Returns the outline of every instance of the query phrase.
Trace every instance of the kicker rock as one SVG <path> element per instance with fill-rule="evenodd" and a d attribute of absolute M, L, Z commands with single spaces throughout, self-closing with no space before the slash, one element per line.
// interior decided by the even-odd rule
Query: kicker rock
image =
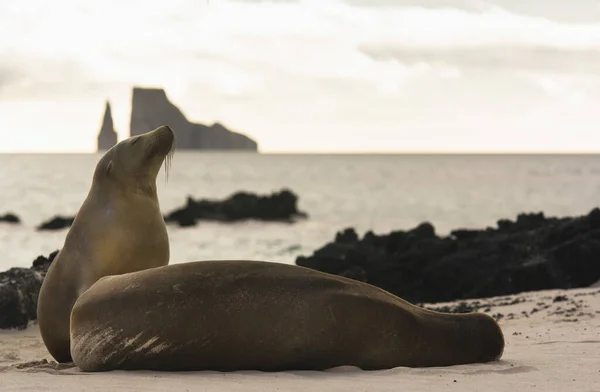
<path fill-rule="evenodd" d="M 111 110 L 110 104 L 107 100 L 106 104 L 104 116 L 102 126 L 97 138 L 97 151 L 105 151 L 109 149 L 114 146 L 117 142 L 117 134 L 114 128 Z"/>
<path fill-rule="evenodd" d="M 197 150 L 201 149 L 228 150 L 244 150 L 257 151 L 258 147 L 255 141 L 244 135 L 229 130 L 222 125 L 218 123 L 209 126 L 188 121 L 182 111 L 170 102 L 163 89 L 134 87 L 132 97 L 132 105 L 130 125 L 130 136 L 136 136 L 150 131 L 162 125 L 168 125 L 175 131 L 177 142 L 177 149 L 190 149 Z"/>

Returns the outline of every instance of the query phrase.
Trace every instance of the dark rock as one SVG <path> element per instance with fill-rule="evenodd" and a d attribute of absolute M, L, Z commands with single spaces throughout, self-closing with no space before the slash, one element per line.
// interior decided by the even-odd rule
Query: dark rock
<path fill-rule="evenodd" d="M 256 141 L 245 135 L 228 129 L 223 125 L 219 123 L 207 125 L 190 122 L 178 107 L 171 103 L 163 89 L 134 87 L 132 95 L 130 127 L 130 136 L 140 135 L 163 125 L 169 125 L 176 134 L 176 148 L 180 150 L 240 150 L 254 152 L 258 151 L 258 146 Z"/>
<path fill-rule="evenodd" d="M 454 239 L 463 240 L 471 239 L 476 238 L 480 233 L 481 235 L 481 231 L 477 230 L 463 229 L 456 229 L 458 230 L 453 230 L 450 234 Z"/>
<path fill-rule="evenodd" d="M 32 268 L 12 268 L 7 271 L 0 273 L 0 329 L 7 329 L 11 328 L 22 329 L 26 328 L 30 320 L 37 320 L 37 300 L 40 288 L 48 268 L 58 251 L 55 251 L 47 258 L 40 256 L 34 261 Z"/>
<path fill-rule="evenodd" d="M 297 207 L 298 198 L 291 190 L 284 189 L 264 196 L 246 192 L 238 192 L 223 200 L 210 200 L 206 199 L 196 200 L 188 196 L 185 206 L 174 210 L 164 216 L 165 222 L 174 222 L 183 227 L 194 226 L 199 220 L 229 222 L 234 222 L 253 219 L 254 220 L 287 222 L 291 223 L 308 216 L 305 212 L 299 211 Z M 67 217 L 57 216 L 37 226 L 37 230 L 57 230 L 70 227 L 74 221 L 74 217 Z M 422 235 L 427 235 L 429 229 L 425 227 Z"/>
<path fill-rule="evenodd" d="M 356 243 L 359 239 L 358 235 L 357 234 L 354 229 L 347 229 L 342 232 L 337 233 L 335 239 L 335 243 L 339 244 L 348 243 L 353 244 L 351 243 Z"/>
<path fill-rule="evenodd" d="M 186 205 L 169 213 L 165 217 L 165 222 L 175 222 L 182 226 L 191 226 L 200 220 L 228 222 L 233 222 L 252 219 L 266 221 L 273 221 L 292 222 L 298 219 L 307 217 L 306 213 L 297 210 L 297 196 L 289 190 L 284 190 L 263 196 L 245 192 L 238 192 L 223 200 L 198 200 L 188 197 Z"/>
<path fill-rule="evenodd" d="M 594 208 L 588 215 L 590 227 L 594 229 L 600 229 L 600 208 Z"/>
<path fill-rule="evenodd" d="M 595 209 L 585 216 L 560 218 L 546 217 L 543 213 L 519 214 L 515 221 L 504 219 L 498 221 L 497 228 L 453 230 L 449 236 L 436 236 L 434 227 L 428 221 L 409 231 L 396 231 L 380 236 L 368 231 L 361 240 L 351 227 L 337 234 L 334 241 L 317 250 L 310 256 L 298 256 L 295 264 L 326 272 L 363 280 L 415 303 L 443 302 L 464 299 L 508 295 L 526 291 L 549 289 L 565 289 L 589 286 L 600 280 L 600 209 Z"/>
<path fill-rule="evenodd" d="M 415 240 L 428 239 L 437 238 L 436 235 L 434 226 L 430 222 L 425 222 L 420 224 L 415 228 L 408 233 Z"/>
<path fill-rule="evenodd" d="M 359 281 L 365 282 L 367 281 L 366 274 L 365 270 L 362 268 L 358 266 L 353 266 L 343 272 L 339 275 Z"/>
<path fill-rule="evenodd" d="M 106 101 L 105 108 L 105 112 L 103 117 L 103 121 L 97 139 L 97 151 L 105 151 L 111 148 L 116 144 L 118 140 L 118 136 L 116 130 L 114 129 L 114 125 L 112 117 L 111 108 L 109 101 Z"/>
<path fill-rule="evenodd" d="M 19 217 L 17 215 L 10 213 L 8 213 L 0 217 L 0 222 L 12 223 L 16 224 L 21 222 Z"/>
<path fill-rule="evenodd" d="M 67 217 L 57 216 L 44 222 L 37 227 L 37 230 L 57 230 L 69 227 L 71 226 L 74 220 L 74 217 Z"/>
<path fill-rule="evenodd" d="M 521 230 L 527 230 L 536 229 L 546 224 L 546 219 L 543 213 L 539 212 L 540 213 L 522 214 L 518 214 L 516 224 Z"/>
<path fill-rule="evenodd" d="M 44 277 L 50 265 L 57 255 L 59 251 L 55 250 L 54 252 L 50 253 L 48 257 L 47 258 L 43 256 L 39 256 L 33 261 L 31 269 L 41 273 Z"/>
<path fill-rule="evenodd" d="M 560 295 L 555 297 L 554 297 L 553 301 L 554 303 L 559 302 L 567 301 L 568 299 L 568 297 L 564 295 Z"/>
<path fill-rule="evenodd" d="M 36 318 L 37 295 L 41 286 L 42 278 L 40 274 L 30 269 L 24 268 L 12 268 L 7 271 L 0 273 L 0 328 L 15 328 L 22 329 L 26 327 L 29 321 Z"/>

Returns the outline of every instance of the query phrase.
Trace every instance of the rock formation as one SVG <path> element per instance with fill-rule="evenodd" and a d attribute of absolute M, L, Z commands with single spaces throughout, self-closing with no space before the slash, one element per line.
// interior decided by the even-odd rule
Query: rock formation
<path fill-rule="evenodd" d="M 368 231 L 362 239 L 350 228 L 338 233 L 334 241 L 317 250 L 309 257 L 297 257 L 296 264 L 302 266 L 363 281 L 382 288 L 411 302 L 438 302 L 505 295 L 528 291 L 587 287 L 600 280 L 600 209 L 594 209 L 587 216 L 560 218 L 546 218 L 543 213 L 533 214 L 520 214 L 515 221 L 505 220 L 498 221 L 498 227 L 481 230 L 456 230 L 446 237 L 437 236 L 433 226 L 427 221 L 409 231 L 395 231 L 383 236 Z"/>
<path fill-rule="evenodd" d="M 73 224 L 74 217 L 69 217 L 55 216 L 49 220 L 42 223 L 35 229 L 39 231 L 50 230 L 57 230 L 69 227 Z"/>
<path fill-rule="evenodd" d="M 111 110 L 110 103 L 106 101 L 105 111 L 101 128 L 97 138 L 97 151 L 105 151 L 109 149 L 117 143 L 117 134 L 114 128 Z"/>
<path fill-rule="evenodd" d="M 130 136 L 136 136 L 150 131 L 162 125 L 169 125 L 177 135 L 177 149 L 186 149 L 241 150 L 257 151 L 257 143 L 245 135 L 233 132 L 218 123 L 208 126 L 189 122 L 181 110 L 171 103 L 163 89 L 134 87 L 132 97 L 132 105 L 130 127 Z"/>
<path fill-rule="evenodd" d="M 0 217 L 0 222 L 4 222 L 14 224 L 20 223 L 21 222 L 20 218 L 16 215 L 12 213 L 8 213 Z"/>
<path fill-rule="evenodd" d="M 245 220 L 256 220 L 269 221 L 292 222 L 300 218 L 306 218 L 307 214 L 297 209 L 297 196 L 289 190 L 284 190 L 263 196 L 245 192 L 238 192 L 223 200 L 195 200 L 189 197 L 185 206 L 171 212 L 165 216 L 165 222 L 177 222 L 181 227 L 195 225 L 198 220 L 230 222 Z"/>
<path fill-rule="evenodd" d="M 14 328 L 21 329 L 26 328 L 30 320 L 37 320 L 37 301 L 42 282 L 51 263 L 59 251 L 55 251 L 48 256 L 50 257 L 39 256 L 33 263 L 32 268 L 12 268 L 7 271 L 0 273 L 0 329 L 7 329 Z"/>
<path fill-rule="evenodd" d="M 288 189 L 284 189 L 265 196 L 246 192 L 237 192 L 223 200 L 200 199 L 196 200 L 188 196 L 186 205 L 165 215 L 165 221 L 178 223 L 182 227 L 195 225 L 199 220 L 211 221 L 232 222 L 244 220 L 251 220 L 291 222 L 308 217 L 306 213 L 298 210 L 297 205 L 298 196 Z M 56 216 L 40 224 L 35 228 L 39 231 L 58 230 L 70 227 L 74 220 L 74 216 Z"/>

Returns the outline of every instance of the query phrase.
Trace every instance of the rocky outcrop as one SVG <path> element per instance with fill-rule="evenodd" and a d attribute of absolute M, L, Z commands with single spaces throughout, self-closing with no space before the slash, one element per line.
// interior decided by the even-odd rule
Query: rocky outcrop
<path fill-rule="evenodd" d="M 411 302 L 438 302 L 505 295 L 534 290 L 588 287 L 600 279 L 600 209 L 594 209 L 588 215 L 570 218 L 546 218 L 543 213 L 518 215 L 516 221 L 498 220 L 497 227 L 480 230 L 455 230 L 450 235 L 441 237 L 436 234 L 433 225 L 427 222 L 407 231 L 396 231 L 383 235 L 367 232 L 361 239 L 351 227 L 338 233 L 334 241 L 317 250 L 309 257 L 301 256 L 295 261 L 298 265 L 367 282 L 382 288 Z"/>
<path fill-rule="evenodd" d="M 7 214 L 0 216 L 0 222 L 2 222 L 16 224 L 21 222 L 20 218 L 16 215 L 12 213 L 7 213 Z"/>
<path fill-rule="evenodd" d="M 51 263 L 59 252 L 57 250 L 49 255 L 49 257 L 39 256 L 33 263 L 32 268 L 12 268 L 7 271 L 0 273 L 0 329 L 9 329 L 11 328 L 22 329 L 27 327 L 29 321 L 37 319 L 37 301 L 42 282 Z"/>
<path fill-rule="evenodd" d="M 271 221 L 292 222 L 298 219 L 306 218 L 307 214 L 298 210 L 297 205 L 297 196 L 289 190 L 285 189 L 265 196 L 244 192 L 238 192 L 223 200 L 198 200 L 188 197 L 186 205 L 169 213 L 165 217 L 165 222 L 175 222 L 182 226 L 193 226 L 200 220 L 230 222 L 253 219 L 254 220 Z"/>
<path fill-rule="evenodd" d="M 114 146 L 117 142 L 118 137 L 114 127 L 112 116 L 110 103 L 106 101 L 105 111 L 100 131 L 97 138 L 97 151 L 105 151 L 109 149 Z"/>
<path fill-rule="evenodd" d="M 71 226 L 74 220 L 74 217 L 55 216 L 49 220 L 42 223 L 36 228 L 38 231 L 51 230 L 57 230 L 69 227 Z"/>
<path fill-rule="evenodd" d="M 167 223 L 176 223 L 182 227 L 195 225 L 199 221 L 209 221 L 232 222 L 247 220 L 294 222 L 309 216 L 304 212 L 297 209 L 298 196 L 287 188 L 269 195 L 261 195 L 245 192 L 237 192 L 223 200 L 200 199 L 196 200 L 188 196 L 186 205 L 168 213 L 163 217 Z M 37 231 L 59 230 L 70 227 L 73 223 L 74 217 L 56 216 L 38 225 Z"/>
<path fill-rule="evenodd" d="M 130 125 L 130 136 L 136 136 L 150 131 L 162 125 L 168 125 L 173 129 L 176 135 L 178 149 L 209 150 L 240 150 L 257 151 L 258 147 L 255 141 L 244 135 L 229 130 L 222 125 L 218 123 L 209 126 L 200 124 L 191 123 L 177 107 L 171 103 L 163 89 L 134 87 L 132 97 L 132 105 Z"/>

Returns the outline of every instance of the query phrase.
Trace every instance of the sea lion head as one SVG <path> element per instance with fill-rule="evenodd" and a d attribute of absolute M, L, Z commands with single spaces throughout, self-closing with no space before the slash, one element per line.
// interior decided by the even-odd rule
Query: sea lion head
<path fill-rule="evenodd" d="M 480 362 L 498 361 L 503 355 L 505 347 L 505 341 L 502 330 L 494 318 L 484 313 L 472 313 L 471 316 L 476 321 L 475 325 L 480 333 L 470 335 L 469 344 L 471 345 L 475 345 L 480 352 L 480 356 L 476 359 Z"/>
<path fill-rule="evenodd" d="M 108 150 L 98 163 L 94 173 L 94 183 L 99 184 L 111 183 L 116 185 L 120 190 L 156 196 L 156 179 L 162 165 L 166 159 L 165 172 L 168 177 L 168 174 L 175 144 L 175 133 L 169 126 L 163 125 L 149 132 L 123 140 Z"/>

